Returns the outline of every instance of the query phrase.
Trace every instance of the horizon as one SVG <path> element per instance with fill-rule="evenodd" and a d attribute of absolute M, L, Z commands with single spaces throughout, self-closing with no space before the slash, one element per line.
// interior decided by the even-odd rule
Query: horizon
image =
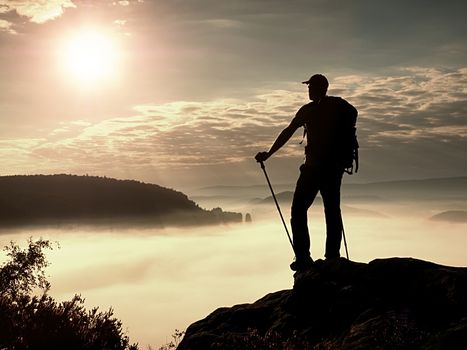
<path fill-rule="evenodd" d="M 93 177 L 121 181 L 132 181 L 169 188 L 177 191 L 194 190 L 212 189 L 221 188 L 237 188 L 241 187 L 244 188 L 261 186 L 266 188 L 267 184 L 263 181 L 260 183 L 244 185 L 230 185 L 225 183 L 213 184 L 208 186 L 187 188 L 182 189 L 173 187 L 167 187 L 155 182 L 148 182 L 131 178 L 125 178 L 111 177 L 104 174 L 104 175 L 62 173 L 53 173 L 49 174 L 37 173 L 38 174 L 33 173 L 29 174 L 6 174 L 0 175 L 0 177 L 31 176 L 70 176 Z M 445 180 L 462 179 L 467 178 L 467 175 L 461 175 L 457 176 L 429 177 L 411 178 L 392 180 L 385 180 L 362 182 L 351 182 L 347 183 L 343 182 L 342 186 L 355 185 L 366 185 L 390 183 L 411 182 L 418 182 L 436 180 Z M 287 183 L 275 183 L 274 186 L 295 186 L 294 181 Z"/>

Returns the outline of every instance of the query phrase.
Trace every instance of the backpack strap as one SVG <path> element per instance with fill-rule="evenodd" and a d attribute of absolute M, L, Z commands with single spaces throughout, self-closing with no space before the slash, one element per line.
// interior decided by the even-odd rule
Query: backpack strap
<path fill-rule="evenodd" d="M 304 141 L 307 134 L 307 129 L 306 124 L 303 124 L 303 128 L 304 128 L 303 132 L 303 136 L 302 139 L 299 144 L 301 144 L 299 145 L 303 144 Z"/>
<path fill-rule="evenodd" d="M 359 145 L 356 134 L 354 140 L 353 156 L 353 160 L 355 160 L 355 173 L 357 173 L 359 169 L 359 153 L 358 148 L 359 150 Z M 347 174 L 352 175 L 354 172 L 354 165 L 352 161 L 352 166 L 348 168 L 344 169 L 344 170 Z"/>
<path fill-rule="evenodd" d="M 357 173 L 359 168 L 359 149 L 358 151 L 359 147 L 357 139 L 356 141 L 356 146 L 354 151 L 355 157 L 355 164 L 356 168 L 355 169 L 355 173 Z"/>

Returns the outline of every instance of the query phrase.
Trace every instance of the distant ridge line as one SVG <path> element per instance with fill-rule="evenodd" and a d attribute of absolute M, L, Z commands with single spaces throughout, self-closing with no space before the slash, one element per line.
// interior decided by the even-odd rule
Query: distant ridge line
<path fill-rule="evenodd" d="M 344 184 L 344 186 L 356 186 L 379 185 L 397 184 L 410 183 L 419 183 L 423 182 L 428 183 L 428 182 L 451 181 L 467 181 L 467 176 L 458 176 L 454 177 L 440 177 L 420 179 L 389 180 L 369 182 Z M 256 184 L 254 185 L 219 185 L 209 186 L 198 188 L 198 190 L 232 189 L 244 188 L 242 189 L 253 188 L 266 187 L 266 184 Z M 292 189 L 295 185 L 295 183 L 280 183 L 274 184 L 274 186 L 281 187 L 288 187 L 292 186 Z"/>

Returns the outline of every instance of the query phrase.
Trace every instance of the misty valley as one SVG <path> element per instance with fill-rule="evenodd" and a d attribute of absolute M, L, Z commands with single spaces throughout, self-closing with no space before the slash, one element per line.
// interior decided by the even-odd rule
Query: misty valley
<path fill-rule="evenodd" d="M 174 329 L 182 329 L 220 306 L 251 302 L 272 291 L 290 288 L 293 280 L 288 266 L 294 257 L 267 187 L 262 185 L 243 187 L 215 187 L 194 189 L 191 193 L 179 194 L 180 198 L 207 212 L 219 207 L 230 213 L 250 213 L 253 221 L 249 223 L 236 220 L 194 225 L 148 224 L 141 225 L 135 221 L 128 225 L 97 225 L 70 221 L 52 225 L 11 225 L 1 228 L 0 243 L 4 246 L 12 240 L 21 244 L 29 237 L 43 237 L 61 245 L 47 254 L 51 264 L 47 270 L 52 287 L 50 294 L 58 300 L 67 300 L 77 292 L 84 296 L 88 307 L 98 306 L 102 309 L 113 307 L 118 318 L 122 319 L 132 339 L 144 347 L 149 344 L 154 347 L 165 343 Z M 464 248 L 467 244 L 467 224 L 456 216 L 437 220 L 437 215 L 448 212 L 463 213 L 467 211 L 467 178 L 458 178 L 356 185 L 344 184 L 342 191 L 342 208 L 350 258 L 354 261 L 367 262 L 376 258 L 401 256 L 423 259 L 446 265 L 465 266 L 467 262 Z M 323 208 L 318 197 L 309 214 L 309 224 L 312 243 L 312 256 L 316 259 L 323 259 L 325 232 Z M 292 184 L 274 186 L 285 217 L 289 219 Z M 3 209 L 9 205 L 3 195 L 2 203 Z M 163 200 L 163 205 L 167 207 L 169 202 Z"/>
<path fill-rule="evenodd" d="M 409 217 L 421 220 L 431 220 L 455 223 L 467 223 L 467 177 L 459 177 L 457 178 L 447 178 L 385 182 L 362 184 L 346 184 L 344 179 L 341 194 L 342 210 L 344 215 L 355 215 L 363 218 L 376 217 L 394 219 Z M 271 194 L 266 186 L 218 186 L 199 189 L 197 195 L 190 197 L 201 205 L 208 207 L 220 203 L 229 210 L 250 211 L 257 216 L 274 210 L 274 204 Z M 293 196 L 294 184 L 279 184 L 274 187 L 276 197 L 281 204 L 284 212 L 288 214 Z M 311 213 L 322 213 L 322 201 L 319 194 L 312 207 Z"/>

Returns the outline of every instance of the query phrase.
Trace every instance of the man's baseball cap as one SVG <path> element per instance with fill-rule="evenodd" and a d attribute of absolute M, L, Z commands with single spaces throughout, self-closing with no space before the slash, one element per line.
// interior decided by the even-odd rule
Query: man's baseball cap
<path fill-rule="evenodd" d="M 304 84 L 305 84 L 323 88 L 326 89 L 328 88 L 329 84 L 327 79 L 324 75 L 320 74 L 314 74 L 306 81 L 301 82 Z"/>

